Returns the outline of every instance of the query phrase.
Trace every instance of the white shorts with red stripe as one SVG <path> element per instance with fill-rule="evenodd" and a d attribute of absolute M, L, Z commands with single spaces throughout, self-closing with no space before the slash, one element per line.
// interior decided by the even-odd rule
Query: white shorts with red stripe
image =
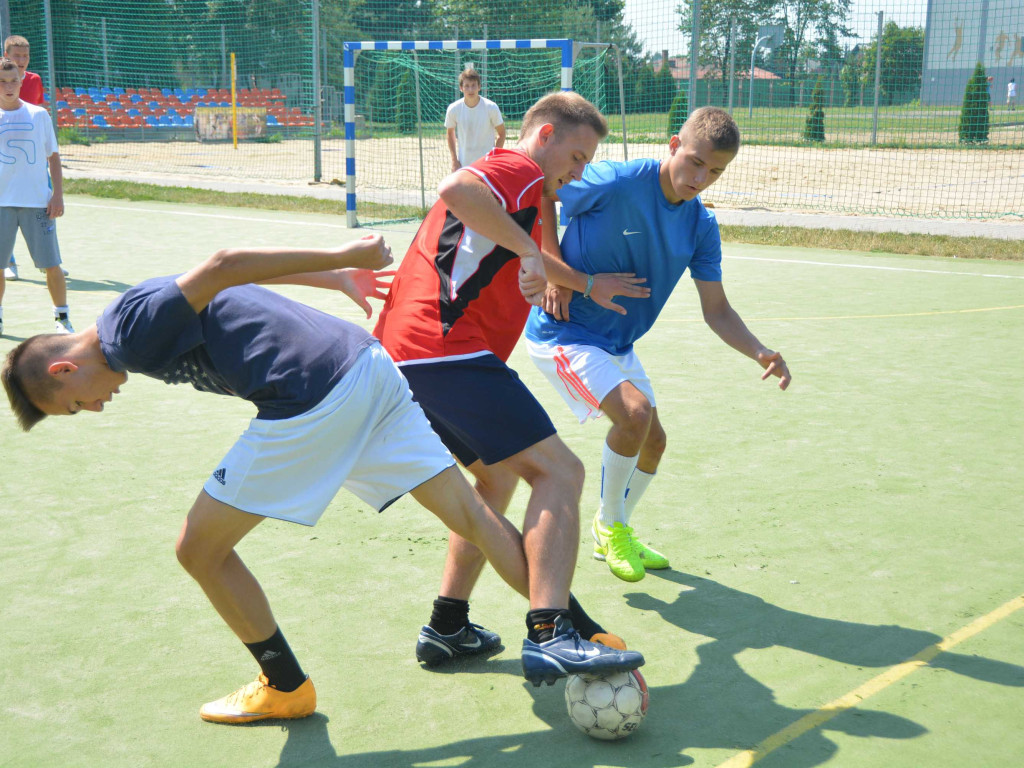
<path fill-rule="evenodd" d="M 652 385 L 638 357 L 632 349 L 627 355 L 615 356 L 597 347 L 586 345 L 539 344 L 526 339 L 529 357 L 561 395 L 581 423 L 602 416 L 600 405 L 608 394 L 623 382 L 628 381 L 647 397 L 653 407 L 657 407 Z"/>

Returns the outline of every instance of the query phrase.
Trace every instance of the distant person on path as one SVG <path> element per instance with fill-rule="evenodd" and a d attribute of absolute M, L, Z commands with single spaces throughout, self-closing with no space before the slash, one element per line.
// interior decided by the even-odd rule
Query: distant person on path
<path fill-rule="evenodd" d="M 1011 78 L 1007 85 L 1007 91 L 1006 102 L 1007 106 L 1010 110 L 1014 110 L 1015 108 L 1017 97 L 1017 86 L 1014 78 Z"/>
<path fill-rule="evenodd" d="M 471 164 L 493 149 L 503 147 L 507 135 L 500 110 L 494 102 L 480 95 L 481 81 L 479 73 L 474 68 L 468 68 L 459 75 L 459 88 L 464 97 L 448 105 L 445 118 L 445 127 L 447 131 L 447 142 L 452 162 L 452 171 Z"/>

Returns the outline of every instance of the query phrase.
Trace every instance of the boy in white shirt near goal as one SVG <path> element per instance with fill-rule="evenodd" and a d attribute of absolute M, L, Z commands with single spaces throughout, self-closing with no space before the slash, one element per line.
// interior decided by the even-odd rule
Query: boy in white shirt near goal
<path fill-rule="evenodd" d="M 479 73 L 471 67 L 460 73 L 459 88 L 464 97 L 448 105 L 445 118 L 445 127 L 447 131 L 447 143 L 452 161 L 452 171 L 473 163 L 495 148 L 502 148 L 506 137 L 505 127 L 499 107 L 492 101 L 480 95 L 481 81 Z"/>

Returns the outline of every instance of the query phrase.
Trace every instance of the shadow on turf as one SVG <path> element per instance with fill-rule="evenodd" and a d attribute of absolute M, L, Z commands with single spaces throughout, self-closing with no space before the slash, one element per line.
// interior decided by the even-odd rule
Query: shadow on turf
<path fill-rule="evenodd" d="M 658 612 L 669 624 L 712 639 L 697 648 L 699 664 L 684 683 L 658 687 L 653 669 L 648 671 L 652 705 L 643 727 L 626 741 L 610 743 L 591 741 L 574 729 L 564 712 L 563 685 L 540 688 L 523 685 L 533 700 L 533 713 L 549 727 L 546 731 L 467 739 L 431 748 L 338 754 L 329 737 L 327 716 L 319 714 L 305 720 L 281 723 L 288 735 L 278 763 L 279 768 L 322 766 L 326 768 L 409 768 L 437 762 L 491 768 L 521 768 L 525 765 L 628 765 L 632 768 L 664 768 L 690 765 L 694 760 L 683 752 L 689 749 L 747 750 L 813 711 L 779 705 L 772 690 L 745 672 L 736 659 L 739 652 L 778 645 L 852 665 L 885 668 L 902 662 L 942 639 L 932 633 L 890 625 L 872 625 L 826 619 L 790 611 L 704 578 L 673 571 L 657 574 L 684 587 L 676 601 L 665 603 L 640 592 L 627 595 L 630 606 Z M 827 732 L 874 738 L 909 739 L 923 735 L 927 729 L 911 720 L 885 712 L 853 709 L 834 717 L 798 738 L 798 749 L 782 748 L 758 762 L 761 767 L 809 768 L 827 763 L 839 750 Z M 1024 667 L 988 659 L 945 652 L 934 658 L 930 664 L 985 682 L 1024 687 Z M 506 673 L 519 662 L 509 660 L 465 665 L 454 671 Z M 494 715 L 500 720 L 503 703 L 496 701 Z"/>
<path fill-rule="evenodd" d="M 84 291 L 88 292 L 103 291 L 110 291 L 122 293 L 133 285 L 114 280 L 92 280 L 80 279 L 70 275 L 66 279 L 68 291 Z M 18 282 L 26 283 L 45 287 L 46 283 L 45 277 L 41 275 L 38 279 L 34 278 L 20 278 Z"/>

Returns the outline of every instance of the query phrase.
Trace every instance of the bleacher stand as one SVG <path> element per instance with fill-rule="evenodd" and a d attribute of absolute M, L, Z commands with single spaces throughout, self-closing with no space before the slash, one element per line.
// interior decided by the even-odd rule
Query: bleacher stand
<path fill-rule="evenodd" d="M 57 88 L 57 107 L 58 127 L 80 127 L 126 129 L 193 126 L 193 109 L 202 106 L 230 107 L 230 91 L 225 89 L 203 88 L 90 88 Z M 239 107 L 264 107 L 267 111 L 267 125 L 276 127 L 313 126 L 313 117 L 304 113 L 297 107 L 287 107 L 285 95 L 278 89 L 254 88 L 237 90 L 237 102 Z"/>

